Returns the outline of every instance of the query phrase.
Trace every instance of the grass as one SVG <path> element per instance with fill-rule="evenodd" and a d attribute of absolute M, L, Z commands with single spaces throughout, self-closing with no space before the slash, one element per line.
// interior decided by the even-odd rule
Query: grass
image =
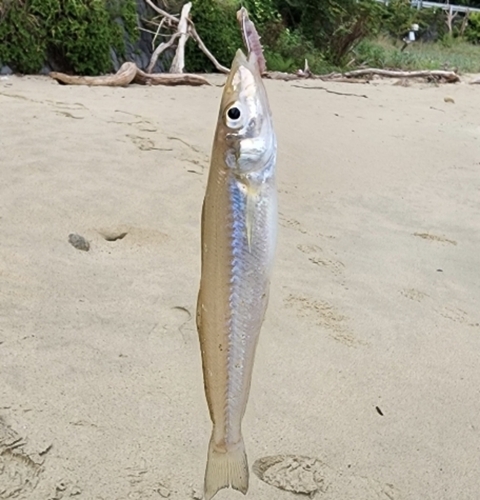
<path fill-rule="evenodd" d="M 480 45 L 475 45 L 459 39 L 446 38 L 442 41 L 425 43 L 421 42 L 416 42 L 408 46 L 402 51 L 403 42 L 394 42 L 391 38 L 381 37 L 374 40 L 364 39 L 354 50 L 349 63 L 343 68 L 335 67 L 329 64 L 320 52 L 305 44 L 304 40 L 293 40 L 293 43 L 282 44 L 274 51 L 266 50 L 267 65 L 270 70 L 275 71 L 294 72 L 303 67 L 304 57 L 308 59 L 312 71 L 317 74 L 324 74 L 333 71 L 346 71 L 362 66 L 389 69 L 412 70 L 432 70 L 441 69 L 450 70 L 455 69 L 461 73 L 480 73 Z"/>
<path fill-rule="evenodd" d="M 457 39 L 446 39 L 442 42 L 428 43 L 416 42 L 410 45 L 402 52 L 401 50 L 402 42 L 396 45 L 384 37 L 376 40 L 363 40 L 354 51 L 355 65 L 362 65 L 380 68 L 411 70 L 457 69 L 460 73 L 480 73 L 480 46 L 471 44 Z"/>

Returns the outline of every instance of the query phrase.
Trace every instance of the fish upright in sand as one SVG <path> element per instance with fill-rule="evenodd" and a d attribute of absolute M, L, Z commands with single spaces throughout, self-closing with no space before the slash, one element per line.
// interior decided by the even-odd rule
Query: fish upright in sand
<path fill-rule="evenodd" d="M 268 302 L 270 277 L 275 247 L 277 223 L 277 197 L 275 181 L 275 169 L 277 145 L 267 95 L 261 76 L 262 67 L 255 51 L 249 52 L 248 59 L 240 49 L 234 59 L 223 92 L 213 146 L 211 163 L 202 212 L 202 248 L 201 277 L 197 308 L 197 325 L 201 349 L 205 392 L 213 428 L 208 450 L 204 489 L 205 500 L 209 500 L 222 488 L 231 487 L 245 494 L 248 490 L 249 474 L 246 453 L 241 431 L 241 425 L 249 395 L 256 345 Z"/>

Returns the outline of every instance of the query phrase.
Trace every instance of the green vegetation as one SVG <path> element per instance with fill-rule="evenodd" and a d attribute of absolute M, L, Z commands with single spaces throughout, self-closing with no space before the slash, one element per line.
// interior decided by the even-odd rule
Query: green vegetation
<path fill-rule="evenodd" d="M 206 45 L 215 56 L 220 63 L 229 67 L 233 56 L 238 48 L 240 48 L 243 44 L 236 17 L 236 13 L 239 5 L 235 2 L 231 2 L 220 6 L 217 0 L 195 0 L 192 5 L 191 16 L 195 21 L 196 29 Z M 198 48 L 194 41 L 190 39 L 187 44 L 186 49 L 186 65 L 188 71 L 199 72 L 205 71 L 210 72 L 214 70 L 213 65 Z"/>
<path fill-rule="evenodd" d="M 193 0 L 193 18 L 202 37 L 221 63 L 228 66 L 236 50 L 241 44 L 234 13 L 243 4 L 248 9 L 262 37 L 269 70 L 290 72 L 302 67 L 306 58 L 313 72 L 322 73 L 365 65 L 383 68 L 426 69 L 458 68 L 462 72 L 480 71 L 480 50 L 471 43 L 480 43 L 480 15 L 471 14 L 469 24 L 462 26 L 462 15 L 455 19 L 452 33 L 448 33 L 445 12 L 441 10 L 411 8 L 409 0 L 392 0 L 386 5 L 370 0 L 228 0 Z M 194 71 L 212 71 L 213 67 L 192 41 L 188 44 L 187 57 L 187 68 Z M 420 41 L 405 47 L 402 40 L 414 22 L 419 25 Z"/>
<path fill-rule="evenodd" d="M 363 65 L 371 67 L 391 69 L 418 70 L 455 69 L 464 73 L 480 73 L 480 46 L 471 44 L 461 40 L 454 40 L 450 42 L 424 43 L 413 44 L 403 51 L 388 38 L 380 38 L 373 40 L 365 40 L 360 43 L 353 53 L 356 65 Z"/>
<path fill-rule="evenodd" d="M 480 44 L 480 13 L 475 12 L 470 15 L 467 28 L 465 33 L 467 40 L 473 43 Z"/>
<path fill-rule="evenodd" d="M 113 48 L 121 54 L 125 51 L 123 28 L 131 37 L 136 37 L 136 27 L 137 17 L 135 0 L 3 0 L 0 4 L 0 61 L 23 73 L 34 73 L 39 71 L 48 58 L 65 71 L 91 75 L 108 72 L 113 68 L 109 49 Z M 124 29 L 117 21 L 122 20 Z"/>
<path fill-rule="evenodd" d="M 447 27 L 445 11 L 440 10 L 411 8 L 409 0 L 391 0 L 387 5 L 371 0 L 192 0 L 193 4 L 191 14 L 200 35 L 209 49 L 223 65 L 228 66 L 236 50 L 243 45 L 235 13 L 242 5 L 247 8 L 262 38 L 269 70 L 290 72 L 302 67 L 306 58 L 313 72 L 322 73 L 365 65 L 387 68 L 418 69 L 457 68 L 461 71 L 479 71 L 480 29 L 480 14 L 472 13 L 467 24 L 462 15 L 455 17 L 451 31 Z M 111 50 L 123 57 L 125 49 L 125 32 L 132 42 L 139 37 L 136 0 L 0 0 L 0 63 L 9 65 L 16 71 L 27 73 L 38 72 L 47 60 L 62 70 L 82 74 L 98 74 L 112 71 Z M 215 69 L 191 38 L 186 46 L 186 67 L 188 71 L 207 72 Z M 418 42 L 404 46 L 402 40 L 414 22 L 420 26 Z M 168 10 L 177 14 L 186 0 L 154 0 Z M 480 7 L 480 0 L 456 0 L 456 2 Z"/>

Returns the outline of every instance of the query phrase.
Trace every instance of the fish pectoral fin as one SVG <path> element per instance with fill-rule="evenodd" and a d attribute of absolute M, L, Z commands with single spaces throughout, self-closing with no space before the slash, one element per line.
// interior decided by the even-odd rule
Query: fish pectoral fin
<path fill-rule="evenodd" d="M 216 450 L 212 438 L 209 445 L 207 463 L 205 475 L 204 494 L 205 500 L 211 500 L 219 490 L 230 487 L 245 494 L 248 489 L 249 477 L 248 464 L 243 439 L 234 450 L 224 451 L 220 451 Z"/>

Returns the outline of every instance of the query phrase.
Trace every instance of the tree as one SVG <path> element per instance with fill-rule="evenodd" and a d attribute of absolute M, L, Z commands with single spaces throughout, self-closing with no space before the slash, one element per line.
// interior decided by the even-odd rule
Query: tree
<path fill-rule="evenodd" d="M 375 32 L 379 27 L 383 6 L 379 3 L 371 0 L 276 0 L 278 9 L 288 27 L 300 27 L 302 34 L 312 41 L 316 47 L 324 52 L 327 59 L 334 64 L 342 64 L 350 51 L 365 37 Z"/>

